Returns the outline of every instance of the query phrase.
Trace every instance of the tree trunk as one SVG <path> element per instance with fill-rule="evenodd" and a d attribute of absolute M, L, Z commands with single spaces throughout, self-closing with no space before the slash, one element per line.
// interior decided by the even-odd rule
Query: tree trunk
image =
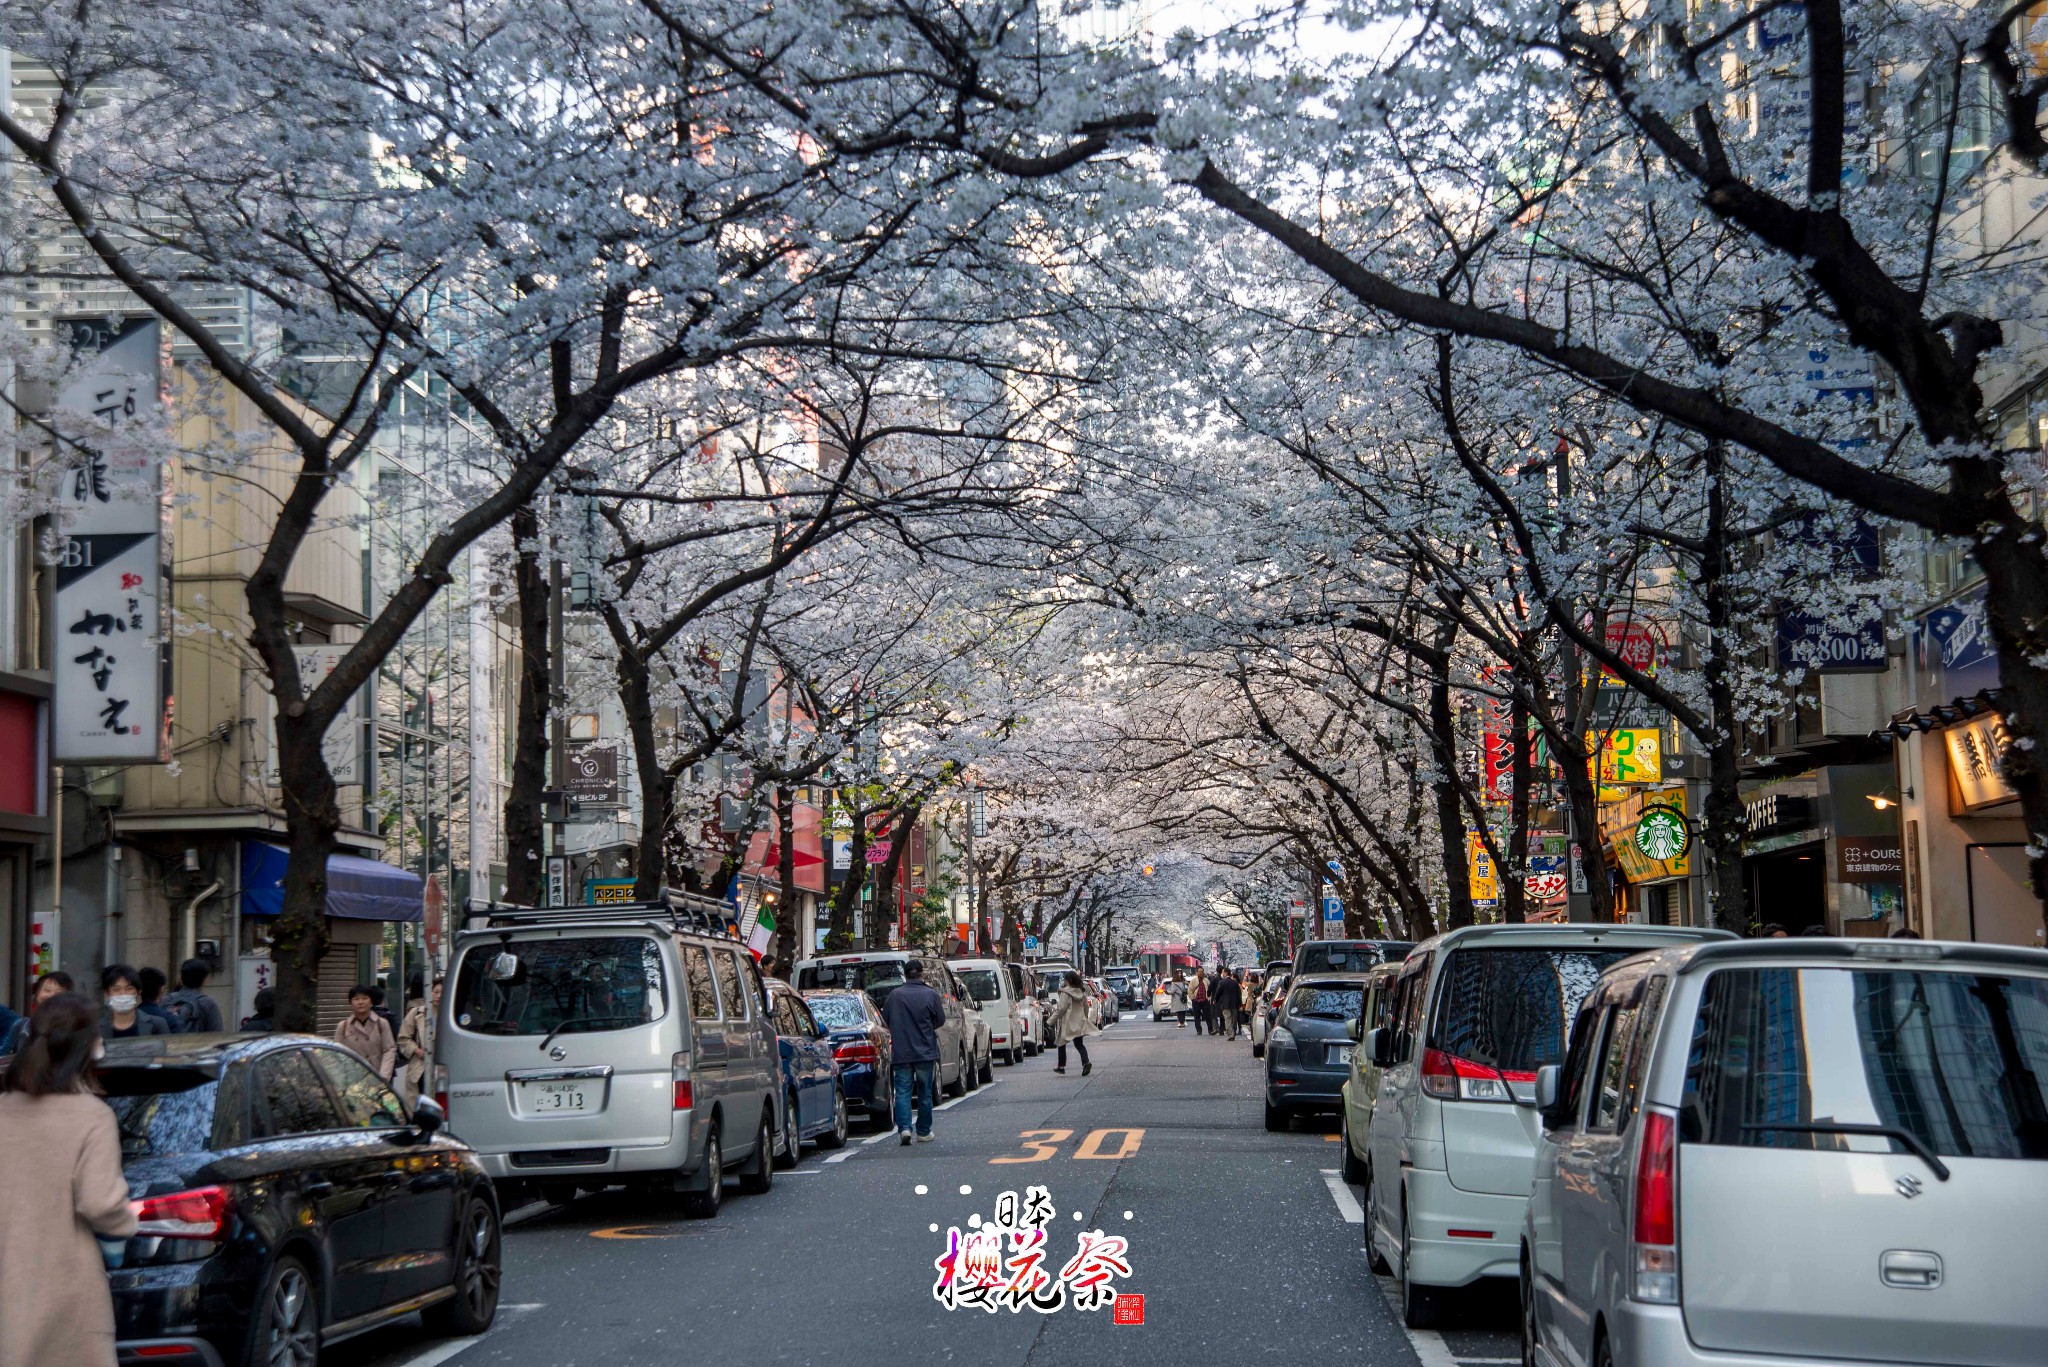
<path fill-rule="evenodd" d="M 852 914 L 866 880 L 866 853 L 868 846 L 867 813 L 855 810 L 850 845 L 848 871 L 832 900 L 828 914 L 826 952 L 843 952 L 852 948 Z"/>
<path fill-rule="evenodd" d="M 1711 876 L 1709 924 L 1744 936 L 1753 932 L 1742 862 L 1741 843 L 1745 825 L 1745 808 L 1739 792 L 1740 764 L 1730 650 L 1736 641 L 1724 499 L 1725 450 L 1720 442 L 1708 442 L 1705 455 L 1708 502 L 1702 561 L 1702 587 L 1709 619 L 1702 673 L 1710 707 L 1709 786 L 1702 816 Z"/>
<path fill-rule="evenodd" d="M 1446 645 L 1444 668 L 1432 672 L 1428 700 L 1429 733 L 1439 774 L 1433 786 L 1447 887 L 1447 928 L 1455 928 L 1474 924 L 1466 829 L 1456 773 L 1458 758 L 1455 718 L 1451 706 Z"/>
<path fill-rule="evenodd" d="M 510 526 L 517 551 L 514 568 L 519 644 L 519 680 L 509 787 L 503 809 L 507 856 L 506 901 L 530 907 L 539 903 L 544 882 L 544 836 L 542 796 L 546 781 L 550 683 L 549 588 L 539 552 L 540 531 L 538 511 L 530 502 L 514 512 Z"/>
<path fill-rule="evenodd" d="M 794 789 L 787 784 L 779 784 L 774 791 L 773 801 L 777 836 L 777 866 L 778 900 L 775 919 L 777 928 L 774 953 L 786 974 L 797 958 L 800 930 L 799 892 L 795 880 L 794 851 Z"/>
<path fill-rule="evenodd" d="M 889 928 L 895 924 L 898 914 L 896 882 L 906 854 L 909 833 L 919 818 L 921 803 L 913 803 L 900 811 L 890 828 L 891 848 L 876 877 L 874 910 L 869 927 L 869 948 L 887 949 L 889 940 Z"/>
<path fill-rule="evenodd" d="M 287 809 L 287 861 L 282 908 L 273 928 L 272 951 L 277 1026 L 281 1031 L 314 1031 L 319 965 L 328 945 L 326 873 L 341 823 L 338 792 L 322 746 L 326 724 L 305 712 L 302 702 L 280 708 L 277 723 L 279 777 Z"/>
<path fill-rule="evenodd" d="M 617 649 L 615 666 L 619 697 L 634 750 L 635 767 L 641 788 L 642 808 L 634 897 L 645 901 L 657 896 L 667 871 L 666 845 L 673 819 L 674 790 L 677 776 L 662 762 L 656 730 L 649 667 L 624 635 L 622 620 L 612 631 Z M 607 610 L 608 619 L 617 615 Z"/>

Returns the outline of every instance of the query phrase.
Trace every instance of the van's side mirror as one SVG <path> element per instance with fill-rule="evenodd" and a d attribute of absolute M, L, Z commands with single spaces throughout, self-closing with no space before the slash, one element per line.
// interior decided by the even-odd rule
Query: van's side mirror
<path fill-rule="evenodd" d="M 1541 1066 L 1537 1071 L 1534 1086 L 1534 1104 L 1545 1129 L 1563 1128 L 1570 1120 L 1560 1103 L 1561 1079 L 1561 1068 L 1554 1064 Z"/>
<path fill-rule="evenodd" d="M 1348 1024 L 1347 1031 L 1350 1039 L 1356 1042 L 1362 1041 L 1364 1033 L 1364 1022 L 1362 1017 L 1353 1018 Z"/>
<path fill-rule="evenodd" d="M 432 1136 L 446 1125 L 446 1113 L 440 1104 L 431 1096 L 422 1096 L 415 1104 L 412 1120 L 422 1139 Z"/>
<path fill-rule="evenodd" d="M 1393 1032 L 1388 1027 L 1378 1027 L 1366 1033 L 1365 1042 L 1374 1067 L 1383 1069 L 1395 1064 Z"/>

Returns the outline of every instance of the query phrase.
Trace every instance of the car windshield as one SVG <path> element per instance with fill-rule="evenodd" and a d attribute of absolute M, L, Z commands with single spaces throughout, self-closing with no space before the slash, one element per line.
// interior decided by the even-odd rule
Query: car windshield
<path fill-rule="evenodd" d="M 954 968 L 952 972 L 977 1002 L 992 1002 L 1000 999 L 1001 991 L 996 970 L 987 968 Z"/>
<path fill-rule="evenodd" d="M 1881 1126 L 1906 1132 L 1940 1156 L 2048 1160 L 2048 979 L 1986 973 L 1832 968 L 1723 968 L 1707 980 L 1689 1054 L 1680 1133 L 1689 1141 L 1716 1145 L 1885 1152 L 1894 1146 L 1882 1136 L 1844 1134 L 1827 1126 Z"/>
<path fill-rule="evenodd" d="M 1429 1043 L 1434 1048 L 1515 1076 L 1509 1080 L 1528 1081 L 1541 1066 L 1563 1062 L 1567 1027 L 1604 969 L 1638 950 L 1582 950 L 1565 947 L 1517 948 L 1476 946 L 1456 949 L 1447 957 L 1441 974 L 1443 985 Z"/>
<path fill-rule="evenodd" d="M 123 1160 L 207 1151 L 213 1147 L 214 1124 L 219 1088 L 218 1079 L 205 1072 L 187 1068 L 114 1068 L 101 1071 L 97 1077 L 118 1122 Z"/>
<path fill-rule="evenodd" d="M 465 1031 L 503 1036 L 589 1033 L 627 1028 L 656 1021 L 665 1014 L 666 978 L 658 942 L 647 936 L 574 937 L 475 945 L 464 955 L 457 977 L 453 1009 L 455 1024 Z"/>
<path fill-rule="evenodd" d="M 1359 1016 L 1362 1003 L 1362 988 L 1355 984 L 1310 984 L 1296 988 L 1289 998 L 1286 1010 L 1291 1016 L 1349 1021 Z"/>
<path fill-rule="evenodd" d="M 843 989 L 864 991 L 879 1008 L 890 993 L 906 981 L 904 971 L 905 959 L 816 964 L 799 969 L 799 989 Z"/>
<path fill-rule="evenodd" d="M 860 1029 L 866 1026 L 868 1021 L 858 997 L 850 995 L 818 995 L 805 997 L 817 1023 L 826 1030 Z"/>

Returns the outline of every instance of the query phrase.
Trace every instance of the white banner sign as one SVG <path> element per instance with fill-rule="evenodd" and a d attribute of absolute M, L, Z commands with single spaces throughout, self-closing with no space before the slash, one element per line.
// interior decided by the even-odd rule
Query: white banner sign
<path fill-rule="evenodd" d="M 362 725 L 358 712 L 359 692 L 350 696 L 324 736 L 322 748 L 330 771 L 338 786 L 361 784 Z M 302 691 L 309 694 L 331 674 L 352 646 L 347 644 L 315 644 L 295 647 Z M 275 725 L 276 709 L 274 699 L 271 707 L 272 745 L 267 777 L 272 784 L 279 782 Z"/>
<path fill-rule="evenodd" d="M 160 327 L 154 319 L 125 321 L 116 327 L 86 322 L 70 323 L 74 348 L 91 359 L 58 394 L 59 426 L 70 433 L 92 431 L 82 450 L 66 451 L 58 496 L 60 534 L 56 549 L 54 759 L 62 763 L 161 763 L 170 759 L 169 653 L 163 599 L 165 549 L 162 464 L 149 447 L 148 431 L 161 405 Z"/>

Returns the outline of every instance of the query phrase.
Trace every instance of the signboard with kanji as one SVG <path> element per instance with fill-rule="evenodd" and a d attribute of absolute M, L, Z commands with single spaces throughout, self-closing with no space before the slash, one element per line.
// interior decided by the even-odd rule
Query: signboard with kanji
<path fill-rule="evenodd" d="M 82 362 L 56 397 L 56 423 L 73 437 L 57 487 L 53 760 L 64 763 L 161 763 L 169 760 L 169 656 L 162 591 L 165 556 L 163 468 L 148 439 L 161 403 L 161 332 L 153 320 L 70 322 L 71 344 Z"/>
<path fill-rule="evenodd" d="M 1663 782 L 1661 734 L 1657 728 L 1618 728 L 1613 730 L 1588 732 L 1586 738 L 1587 750 L 1596 757 L 1590 767 L 1597 782 L 1605 784 L 1647 784 Z"/>
<path fill-rule="evenodd" d="M 1471 898 L 1475 906 L 1493 906 L 1500 900 L 1499 882 L 1493 862 L 1483 838 L 1475 831 L 1468 831 L 1469 883 Z"/>

